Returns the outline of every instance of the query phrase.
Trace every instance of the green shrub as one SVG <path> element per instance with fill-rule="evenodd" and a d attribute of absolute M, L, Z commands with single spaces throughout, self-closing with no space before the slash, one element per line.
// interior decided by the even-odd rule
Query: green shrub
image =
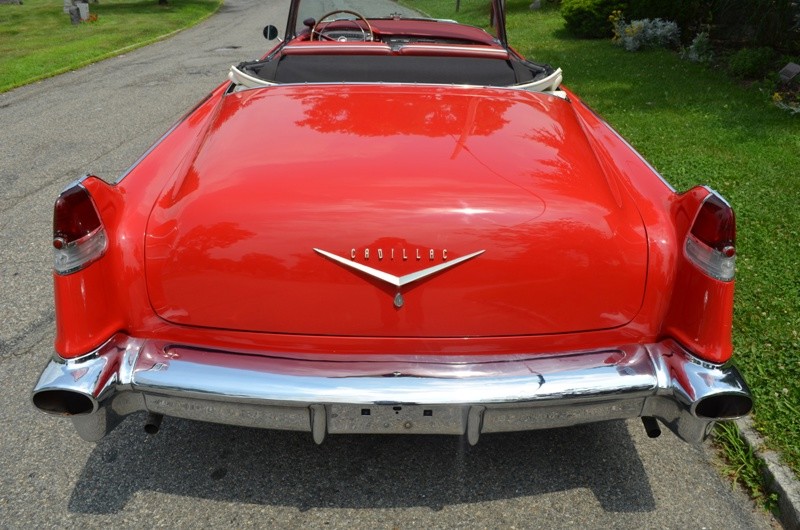
<path fill-rule="evenodd" d="M 662 19 L 676 22 L 687 39 L 702 30 L 701 26 L 709 21 L 711 12 L 712 0 L 628 0 L 624 15 L 630 19 Z"/>
<path fill-rule="evenodd" d="M 624 20 L 619 12 L 615 12 L 610 18 L 613 25 L 614 36 L 613 41 L 618 45 L 623 47 L 628 51 L 636 51 L 643 48 L 670 47 L 679 44 L 680 30 L 675 22 L 658 19 L 649 19 L 633 20 L 629 23 Z"/>
<path fill-rule="evenodd" d="M 622 0 L 562 0 L 561 13 L 566 22 L 566 29 L 576 36 L 586 38 L 605 38 L 612 36 L 612 25 L 609 18 L 614 11 L 623 9 L 625 4 Z"/>
<path fill-rule="evenodd" d="M 767 74 L 772 66 L 774 55 L 774 51 L 768 47 L 761 47 L 757 48 L 744 48 L 733 53 L 728 60 L 728 69 L 731 74 L 736 77 L 750 79 L 762 78 Z"/>
<path fill-rule="evenodd" d="M 693 62 L 704 63 L 710 63 L 714 57 L 714 53 L 708 33 L 704 31 L 696 35 L 689 46 L 681 50 L 681 55 L 683 58 Z"/>

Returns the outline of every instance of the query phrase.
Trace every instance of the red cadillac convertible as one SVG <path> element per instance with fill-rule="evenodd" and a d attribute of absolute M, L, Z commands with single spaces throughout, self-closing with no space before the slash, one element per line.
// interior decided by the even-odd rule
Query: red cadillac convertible
<path fill-rule="evenodd" d="M 330 12 L 322 1 L 293 0 L 283 38 L 264 58 L 231 67 L 229 78 L 180 121 L 128 171 L 112 183 L 90 175 L 68 186 L 55 202 L 54 222 L 56 349 L 33 391 L 33 404 L 46 413 L 70 417 L 82 438 L 98 441 L 128 415 L 145 410 L 147 432 L 156 432 L 164 416 L 243 426 L 310 432 L 316 443 L 336 433 L 461 434 L 473 445 L 485 433 L 539 429 L 639 417 L 652 437 L 665 425 L 685 442 L 702 442 L 715 421 L 747 415 L 753 403 L 749 390 L 730 360 L 735 260 L 735 216 L 728 202 L 704 185 L 679 193 L 562 83 L 562 70 L 526 60 L 507 45 L 501 0 L 486 3 L 485 12 L 493 31 L 426 17 L 389 0 L 360 2 Z M 278 30 L 268 25 L 265 36 L 275 39 Z"/>

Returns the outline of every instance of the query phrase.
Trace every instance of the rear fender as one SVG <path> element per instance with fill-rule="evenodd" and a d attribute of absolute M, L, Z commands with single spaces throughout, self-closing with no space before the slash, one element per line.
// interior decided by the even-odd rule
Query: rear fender
<path fill-rule="evenodd" d="M 673 337 L 704 361 L 723 363 L 730 358 L 732 351 L 731 339 L 734 283 L 717 280 L 707 275 L 688 260 L 684 250 L 686 238 L 704 200 L 712 191 L 707 187 L 699 186 L 681 194 L 676 193 L 666 180 L 613 129 L 569 90 L 564 88 L 595 147 L 599 159 L 606 158 L 611 162 L 606 165 L 617 180 L 634 198 L 647 229 L 649 256 L 647 289 L 639 323 L 644 331 L 656 325 L 657 341 Z"/>
<path fill-rule="evenodd" d="M 730 359 L 732 352 L 732 330 L 734 281 L 722 281 L 709 276 L 689 260 L 685 252 L 684 246 L 687 236 L 704 201 L 712 192 L 708 187 L 697 186 L 682 194 L 674 203 L 671 211 L 676 229 L 679 245 L 675 285 L 673 291 L 668 312 L 663 325 L 663 337 L 673 337 L 703 360 L 715 363 L 724 363 Z"/>
<path fill-rule="evenodd" d="M 151 314 L 143 277 L 143 247 L 146 222 L 153 204 L 161 191 L 190 161 L 203 140 L 228 84 L 224 83 L 182 118 L 127 171 L 112 185 L 95 176 L 84 177 L 81 182 L 92 198 L 108 237 L 108 248 L 103 256 L 85 268 L 68 275 L 54 274 L 54 289 L 56 324 L 55 351 L 63 358 L 75 358 L 97 348 L 118 331 L 128 331 L 144 318 L 143 312 Z"/>

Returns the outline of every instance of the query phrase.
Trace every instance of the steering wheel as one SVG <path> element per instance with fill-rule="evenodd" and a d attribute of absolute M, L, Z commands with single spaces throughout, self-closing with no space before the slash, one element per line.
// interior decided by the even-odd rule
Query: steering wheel
<path fill-rule="evenodd" d="M 325 40 L 334 41 L 338 41 L 339 39 L 326 35 L 325 30 L 329 24 L 340 21 L 351 22 L 360 30 L 363 36 L 363 41 L 374 41 L 374 33 L 368 21 L 364 16 L 357 12 L 349 10 L 334 10 L 324 15 L 316 22 L 311 30 L 310 41 L 316 40 L 320 41 Z M 346 19 L 336 19 L 328 21 L 325 20 L 337 14 L 347 14 L 355 16 L 356 20 Z M 364 22 L 366 29 L 358 22 L 359 20 Z"/>

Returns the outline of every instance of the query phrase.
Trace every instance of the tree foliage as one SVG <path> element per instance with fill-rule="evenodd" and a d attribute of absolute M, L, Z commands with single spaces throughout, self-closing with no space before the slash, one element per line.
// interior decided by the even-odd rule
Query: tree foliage
<path fill-rule="evenodd" d="M 586 38 L 605 38 L 612 36 L 612 24 L 609 18 L 614 11 L 624 10 L 626 3 L 621 0 L 562 0 L 561 13 L 566 22 L 566 29 L 576 36 Z"/>

